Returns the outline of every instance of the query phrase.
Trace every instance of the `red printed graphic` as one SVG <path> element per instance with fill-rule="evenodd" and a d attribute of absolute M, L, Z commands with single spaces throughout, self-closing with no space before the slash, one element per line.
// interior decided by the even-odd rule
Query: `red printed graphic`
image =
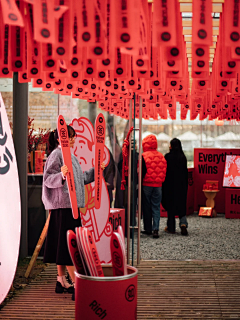
<path fill-rule="evenodd" d="M 139 41 L 139 37 L 138 28 L 136 28 L 136 25 L 139 26 L 140 6 L 140 1 L 132 0 L 123 0 L 115 2 L 115 22 L 117 26 L 116 31 L 116 45 L 120 47 L 126 48 L 130 55 L 133 49 L 137 48 Z"/>
<path fill-rule="evenodd" d="M 25 49 L 26 43 L 25 45 L 26 37 L 26 28 L 21 27 L 17 26 L 12 26 L 11 44 L 12 50 L 11 49 L 12 59 L 12 65 L 11 67 L 12 71 L 17 71 L 15 72 L 26 70 L 26 68 Z M 21 13 L 24 13 L 25 5 L 25 3 L 23 2 L 18 1 L 17 4 Z"/>
<path fill-rule="evenodd" d="M 90 253 L 89 241 L 88 240 L 86 233 L 87 228 L 81 228 L 80 226 L 80 237 L 82 244 L 83 252 L 85 259 L 87 265 L 91 276 L 97 276 L 97 272 L 96 267 L 94 263 L 93 259 Z"/>
<path fill-rule="evenodd" d="M 205 45 L 211 46 L 212 44 L 212 15 L 211 17 L 212 9 L 212 3 L 211 1 L 199 0 L 194 0 L 193 3 L 193 7 L 192 28 L 192 41 L 194 45 Z"/>
<path fill-rule="evenodd" d="M 75 44 L 73 37 L 69 36 L 72 32 L 71 26 L 72 28 L 73 24 L 73 8 L 72 1 L 68 0 L 59 0 L 58 2 L 62 5 L 67 7 L 68 9 L 62 15 L 59 19 L 55 19 L 55 24 L 56 32 L 57 36 L 55 36 L 54 56 L 58 59 L 65 60 L 69 61 L 69 60 L 71 56 L 72 48 Z M 54 9 L 57 10 L 61 7 L 58 7 Z"/>
<path fill-rule="evenodd" d="M 102 184 L 102 172 L 101 165 L 103 161 L 103 156 L 105 140 L 105 121 L 104 117 L 102 113 L 100 113 L 97 117 L 95 123 L 95 208 L 99 210 L 101 202 Z"/>
<path fill-rule="evenodd" d="M 225 218 L 236 219 L 240 219 L 240 189 L 232 188 L 227 188 L 225 191 Z"/>
<path fill-rule="evenodd" d="M 72 230 L 68 230 L 67 235 L 67 242 L 70 255 L 77 272 L 80 274 L 85 274 L 85 271 L 83 266 L 82 259 L 79 252 L 78 248 L 76 235 Z"/>
<path fill-rule="evenodd" d="M 48 1 L 43 0 L 39 1 L 34 1 L 33 7 L 34 29 L 34 40 L 44 43 L 50 43 L 52 44 L 56 42 L 55 31 L 55 26 L 54 5 L 54 1 Z M 57 6 L 55 9 L 57 10 Z"/>
<path fill-rule="evenodd" d="M 14 26 L 18 26 L 23 27 L 24 25 L 23 19 L 21 14 L 19 10 L 15 1 L 13 0 L 0 0 L 1 4 L 2 12 L 3 22 L 5 25 Z"/>
<path fill-rule="evenodd" d="M 123 277 L 112 277 L 112 267 L 104 265 L 103 268 L 104 275 L 108 278 L 91 279 L 90 277 L 82 276 L 76 273 L 75 302 L 76 305 L 75 320 L 87 320 L 108 319 L 121 320 L 125 319 L 130 320 L 136 320 L 137 316 L 137 270 L 133 267 L 127 266 L 127 274 Z"/>
<path fill-rule="evenodd" d="M 58 120 L 58 125 L 57 127 L 58 131 L 59 141 L 62 151 L 63 158 L 64 164 L 68 167 L 68 171 L 66 179 L 67 179 L 67 182 L 70 199 L 72 210 L 73 216 L 76 220 L 79 216 L 78 212 L 78 208 L 76 194 L 74 179 L 72 165 L 71 155 L 69 143 L 69 139 L 68 135 L 67 126 L 64 119 L 62 115 L 59 115 Z"/>
<path fill-rule="evenodd" d="M 4 25 L 2 20 L 0 19 L 0 67 L 0 77 L 5 77 L 10 78 L 12 77 L 11 64 L 11 54 L 9 48 L 10 48 L 11 38 L 11 30 L 9 26 L 10 25 Z"/>
<path fill-rule="evenodd" d="M 163 47 L 172 46 L 176 46 L 177 42 L 176 35 L 176 16 L 179 12 L 177 11 L 176 0 L 168 0 L 164 1 L 160 0 L 154 0 L 153 21 L 153 46 L 155 47 L 159 45 Z"/>
<path fill-rule="evenodd" d="M 208 217 L 212 217 L 213 208 L 209 207 L 201 207 L 199 211 L 199 216 L 203 216 L 204 218 L 204 216 Z"/>
<path fill-rule="evenodd" d="M 108 194 L 106 183 L 102 176 L 102 190 L 100 208 L 98 209 L 95 208 L 95 181 L 85 186 L 85 207 L 80 209 L 82 225 L 88 228 L 94 238 L 101 263 L 111 263 L 110 243 L 110 239 L 112 232 L 112 227 L 109 221 L 110 209 L 109 195 Z M 93 167 L 95 163 L 95 144 L 94 129 L 92 123 L 87 119 L 83 117 L 78 119 L 74 119 L 70 125 L 75 129 L 77 136 L 74 147 L 72 151 L 77 158 L 82 168 L 83 172 Z M 110 158 L 109 152 L 106 146 L 104 146 L 103 160 L 106 166 L 108 165 Z"/>
<path fill-rule="evenodd" d="M 123 245 L 122 239 L 119 233 L 114 232 L 112 235 L 111 240 L 111 253 L 112 257 L 113 273 L 114 276 L 122 276 L 127 274 L 126 263 L 125 255 L 125 251 Z"/>
<path fill-rule="evenodd" d="M 240 188 L 240 156 L 234 155 L 227 155 L 226 158 L 224 173 L 223 180 L 223 187 L 232 187 L 230 188 L 236 187 Z"/>
<path fill-rule="evenodd" d="M 87 241 L 89 251 L 89 255 L 93 264 L 96 275 L 97 276 L 102 277 L 104 276 L 98 253 L 95 243 L 90 231 L 86 228 L 84 228 L 86 243 Z"/>
<path fill-rule="evenodd" d="M 225 190 L 222 186 L 221 180 L 223 181 L 224 172 L 226 157 L 229 155 L 240 155 L 240 149 L 229 149 L 207 148 L 194 148 L 194 176 L 195 192 L 194 209 L 196 212 L 200 206 L 204 207 L 206 203 L 206 198 L 203 192 L 203 186 L 206 182 L 206 180 L 219 181 L 219 190 L 215 204 L 215 208 L 217 212 L 222 213 L 224 212 L 225 200 Z"/>
<path fill-rule="evenodd" d="M 85 255 L 85 248 L 83 244 L 82 235 L 82 231 L 80 226 L 79 228 L 75 228 L 76 234 L 77 243 L 78 249 L 83 266 L 85 276 L 86 275 L 90 275 L 90 272 L 89 267 L 86 260 Z"/>

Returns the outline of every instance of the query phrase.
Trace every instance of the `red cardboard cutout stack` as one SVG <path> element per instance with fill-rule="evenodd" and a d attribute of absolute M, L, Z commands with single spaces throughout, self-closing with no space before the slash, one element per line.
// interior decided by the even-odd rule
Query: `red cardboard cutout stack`
<path fill-rule="evenodd" d="M 113 273 L 114 276 L 122 276 L 127 274 L 127 268 L 125 254 L 125 242 L 123 233 L 121 227 L 119 227 L 117 232 L 113 232 L 111 240 L 111 253 L 112 257 Z"/>
<path fill-rule="evenodd" d="M 67 233 L 67 240 L 69 252 L 74 265 L 76 269 L 79 274 L 84 274 L 89 276 L 98 277 L 104 277 L 102 267 L 100 261 L 95 243 L 91 233 L 87 228 L 83 227 L 77 227 L 76 230 L 76 235 L 71 229 Z M 127 271 L 124 236 L 121 226 L 119 226 L 117 232 L 114 232 L 111 239 L 111 249 L 113 269 L 113 276 L 122 276 L 127 274 Z"/>

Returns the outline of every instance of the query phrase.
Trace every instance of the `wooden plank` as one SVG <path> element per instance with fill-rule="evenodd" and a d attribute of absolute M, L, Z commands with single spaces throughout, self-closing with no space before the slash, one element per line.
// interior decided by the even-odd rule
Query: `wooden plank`
<path fill-rule="evenodd" d="M 192 19 L 187 19 L 186 21 L 183 17 L 182 22 L 182 26 L 185 27 L 192 27 Z M 215 27 L 219 27 L 219 19 L 212 19 L 212 26 Z"/>
<path fill-rule="evenodd" d="M 138 267 L 138 301 L 137 320 L 158 319 L 190 319 L 194 320 L 205 319 L 240 319 L 240 261 L 219 262 L 213 261 L 142 261 Z M 54 319 L 74 319 L 75 313 L 75 305 L 71 298 L 71 294 L 57 294 L 54 292 L 56 281 L 56 266 L 50 264 L 40 275 L 23 290 L 12 299 L 5 307 L 0 310 L 0 320 L 13 319 L 17 320 L 26 319 L 43 319 L 47 320 Z"/>
<path fill-rule="evenodd" d="M 192 3 L 180 3 L 180 12 L 192 12 Z M 222 11 L 222 4 L 220 3 L 213 3 L 212 6 L 212 12 L 215 13 L 221 13 Z"/>
<path fill-rule="evenodd" d="M 183 35 L 192 35 L 192 28 L 190 27 L 187 27 L 183 28 Z M 214 36 L 219 35 L 219 29 L 214 29 L 213 28 L 212 33 Z"/>
<path fill-rule="evenodd" d="M 187 55 L 188 57 L 188 54 L 192 54 L 192 49 L 193 48 L 189 47 L 186 49 Z M 210 48 L 209 51 L 209 55 L 214 54 L 215 53 L 215 49 L 214 48 Z"/>
<path fill-rule="evenodd" d="M 191 48 L 192 46 L 192 42 L 186 42 L 186 48 Z M 215 43 L 211 46 L 210 47 L 210 48 L 214 48 L 215 50 L 216 46 L 216 43 Z"/>
<path fill-rule="evenodd" d="M 47 234 L 49 223 L 50 217 L 50 213 L 49 211 L 48 217 L 46 221 L 43 229 L 37 244 L 32 257 L 29 264 L 25 274 L 25 278 L 28 278 L 34 266 L 38 256 L 43 244 Z"/>
<path fill-rule="evenodd" d="M 180 4 L 181 3 L 191 3 L 194 1 L 192 0 L 178 0 Z M 224 0 L 212 0 L 212 3 L 220 3 L 218 4 L 223 3 L 224 3 Z"/>
<path fill-rule="evenodd" d="M 192 36 L 188 35 L 185 35 L 184 38 L 185 41 L 188 42 L 192 42 Z M 217 36 L 213 36 L 213 42 L 217 42 Z"/>

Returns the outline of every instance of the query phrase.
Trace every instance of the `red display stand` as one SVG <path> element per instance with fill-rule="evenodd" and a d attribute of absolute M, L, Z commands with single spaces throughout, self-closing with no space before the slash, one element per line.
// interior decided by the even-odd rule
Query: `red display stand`
<path fill-rule="evenodd" d="M 109 222 L 112 226 L 113 232 L 117 232 L 117 229 L 119 225 L 121 225 L 123 230 L 123 235 L 125 232 L 125 209 L 119 208 L 110 208 Z"/>
<path fill-rule="evenodd" d="M 232 188 L 228 188 L 226 189 L 225 190 L 225 218 L 236 219 L 240 219 L 240 189 Z"/>

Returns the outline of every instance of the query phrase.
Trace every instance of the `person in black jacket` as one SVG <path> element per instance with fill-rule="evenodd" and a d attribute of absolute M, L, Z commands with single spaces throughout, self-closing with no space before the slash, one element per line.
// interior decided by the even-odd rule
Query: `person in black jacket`
<path fill-rule="evenodd" d="M 182 149 L 181 140 L 175 138 L 170 141 L 170 152 L 165 155 L 165 158 L 167 162 L 167 171 L 165 180 L 162 187 L 163 196 L 162 197 L 162 204 L 165 209 L 168 213 L 167 227 L 165 229 L 166 232 L 171 233 L 175 233 L 175 216 L 177 215 L 179 218 L 179 224 L 181 231 L 181 235 L 188 235 L 187 229 L 188 225 L 186 217 L 186 205 L 187 199 L 188 181 L 188 177 L 187 160 L 185 155 Z"/>

